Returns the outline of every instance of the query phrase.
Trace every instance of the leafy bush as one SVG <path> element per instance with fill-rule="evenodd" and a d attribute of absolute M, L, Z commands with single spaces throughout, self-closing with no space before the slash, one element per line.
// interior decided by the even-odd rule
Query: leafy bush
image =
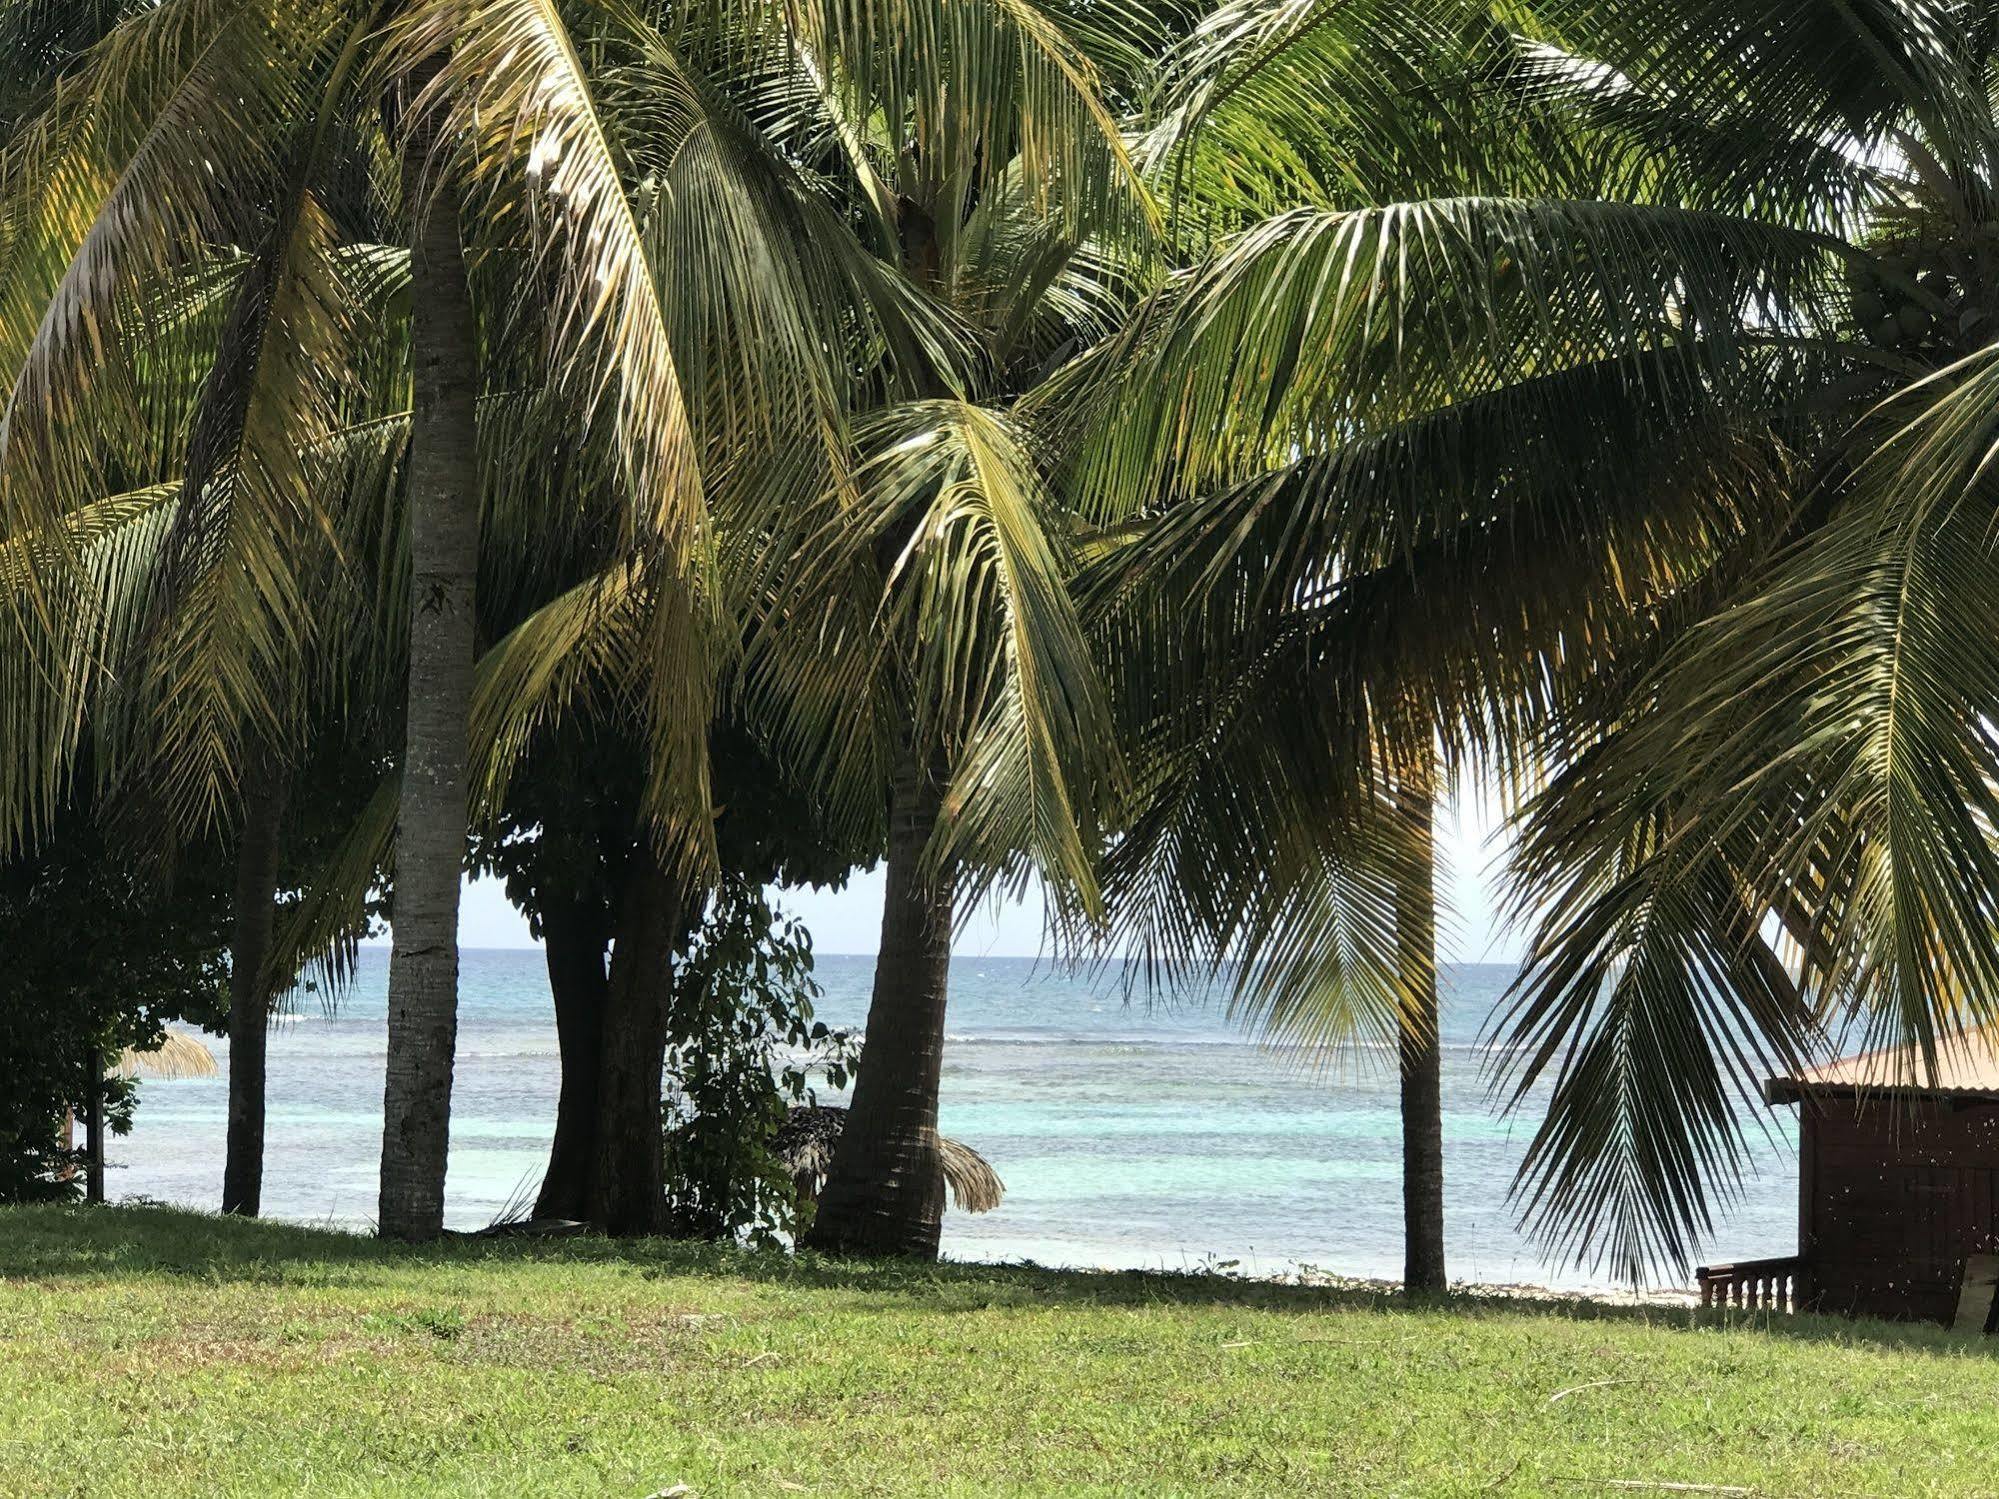
<path fill-rule="evenodd" d="M 727 882 L 685 959 L 676 967 L 666 1060 L 668 1099 L 666 1152 L 668 1212 L 676 1231 L 689 1237 L 741 1239 L 765 1246 L 802 1228 L 792 1177 L 773 1151 L 772 1140 L 793 1102 L 816 1101 L 811 1079 L 821 1073 L 832 1088 L 844 1088 L 854 1066 L 855 1044 L 849 1034 L 831 1030 L 813 1014 L 821 992 L 815 978 L 810 934 L 800 922 L 775 908 L 760 887 L 745 881 Z"/>
<path fill-rule="evenodd" d="M 0 1084 L 0 1202 L 62 1200 L 81 1193 L 82 1151 L 62 1145 L 64 1113 L 85 1116 L 93 1089 L 103 1088 L 107 1128 L 116 1134 L 128 1131 L 137 1090 L 132 1083 L 102 1076 L 121 1050 L 157 1047 L 170 1020 L 215 1026 L 227 1015 L 226 902 L 214 860 L 189 861 L 191 877 L 171 884 L 107 843 L 92 822 L 75 816 L 61 822 L 42 847 L 0 864 Z"/>

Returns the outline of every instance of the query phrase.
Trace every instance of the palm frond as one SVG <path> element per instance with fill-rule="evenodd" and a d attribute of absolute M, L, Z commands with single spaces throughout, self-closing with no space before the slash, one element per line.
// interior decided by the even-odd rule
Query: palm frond
<path fill-rule="evenodd" d="M 265 6 L 234 0 L 172 0 L 129 17 L 98 44 L 6 157 L 10 221 L 0 239 L 6 289 L 0 308 L 0 367 L 9 388 L 0 434 L 0 496 L 18 529 L 36 525 L 67 497 L 103 490 L 86 436 L 129 434 L 142 427 L 135 350 L 153 341 L 147 317 L 158 304 L 150 295 L 203 246 L 252 232 L 248 214 L 280 176 L 295 121 L 312 116 L 316 75 L 345 31 L 331 1 L 292 8 L 280 20 Z"/>
<path fill-rule="evenodd" d="M 1212 490 L 1331 444 L 1536 375 L 1678 347 L 1720 369 L 1740 356 L 1748 326 L 1780 331 L 1829 301 L 1832 260 L 1820 237 L 1717 215 L 1644 205 L 1464 198 L 1419 202 L 1349 213 L 1297 212 L 1269 220 L 1146 305 L 1123 335 L 1100 346 L 1035 393 L 1028 410 L 1063 433 L 1075 455 L 1064 478 L 1076 504 L 1095 520 L 1116 520 L 1137 505 Z M 1618 378 L 1641 378 L 1635 365 Z"/>
<path fill-rule="evenodd" d="M 1074 566 L 1063 529 L 1024 435 L 996 411 L 961 403 L 920 403 L 886 413 L 868 434 L 876 453 L 855 477 L 865 505 L 843 518 L 865 538 L 904 538 L 886 573 L 885 633 L 907 657 L 914 688 L 916 742 L 938 747 L 957 761 L 943 816 L 954 852 L 981 869 L 998 868 L 1017 850 L 1032 854 L 1050 884 L 1095 905 L 1091 796 L 1114 785 L 1118 774 L 1109 719 L 1091 656 L 1066 585 Z"/>
<path fill-rule="evenodd" d="M 1026 201 L 1070 239 L 1143 239 L 1157 221 L 1156 209 L 1131 159 L 1095 66 L 1057 12 L 1032 0 L 897 0 L 886 7 L 839 0 L 787 7 L 786 16 L 815 80 L 827 95 L 863 170 L 892 184 L 894 204 L 883 201 L 919 281 L 947 290 L 959 261 L 957 238 L 965 217 L 1006 172 L 1017 171 Z M 1094 11 L 1098 29 L 1123 9 L 1113 5 Z"/>
<path fill-rule="evenodd" d="M 1670 823 L 1655 819 L 1618 838 L 1601 837 L 1589 861 L 1565 864 L 1567 883 L 1555 889 L 1546 866 L 1563 862 L 1551 832 L 1529 833 L 1522 888 L 1552 899 L 1506 1008 L 1494 1021 L 1496 1070 L 1513 1106 L 1545 1107 L 1516 1181 L 1528 1224 L 1553 1247 L 1638 1283 L 1661 1268 L 1680 1275 L 1713 1223 L 1714 1203 L 1735 1193 L 1749 1159 L 1744 1133 L 1764 1117 L 1758 1105 L 1763 1077 L 1801 1065 L 1820 1044 L 1817 1019 L 1759 928 L 1759 914 L 1726 852 L 1676 849 Z M 1571 794 L 1562 784 L 1549 799 Z"/>

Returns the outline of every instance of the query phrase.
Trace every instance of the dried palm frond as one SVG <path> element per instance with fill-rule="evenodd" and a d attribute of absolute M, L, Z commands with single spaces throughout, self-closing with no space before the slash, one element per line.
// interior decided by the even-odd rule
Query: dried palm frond
<path fill-rule="evenodd" d="M 773 1139 L 773 1148 L 792 1175 L 801 1200 L 815 1201 L 824 1184 L 848 1115 L 844 1108 L 825 1106 L 795 1106 Z M 1005 1184 L 991 1165 L 976 1150 L 953 1139 L 939 1137 L 942 1172 L 956 1205 L 965 1212 L 982 1213 L 995 1209 L 1003 1199 Z"/>
<path fill-rule="evenodd" d="M 961 1210 L 972 1213 L 989 1212 L 1000 1204 L 1005 1190 L 1004 1183 L 992 1166 L 974 1149 L 950 1138 L 940 1137 L 940 1152 L 945 1178 L 956 1204 Z"/>
<path fill-rule="evenodd" d="M 219 1070 L 215 1057 L 203 1043 L 191 1036 L 169 1031 L 158 1046 L 149 1050 L 123 1049 L 111 1069 L 113 1075 L 126 1079 L 143 1077 L 160 1080 L 180 1080 L 216 1076 Z"/>

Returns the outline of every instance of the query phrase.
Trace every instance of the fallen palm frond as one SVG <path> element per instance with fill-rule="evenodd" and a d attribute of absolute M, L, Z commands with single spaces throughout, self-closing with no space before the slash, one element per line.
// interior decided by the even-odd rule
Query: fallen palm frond
<path fill-rule="evenodd" d="M 828 1106 L 799 1106 L 792 1108 L 773 1140 L 773 1148 L 792 1176 L 801 1200 L 815 1201 L 823 1188 L 848 1114 L 844 1108 Z M 969 1213 L 984 1213 L 998 1207 L 1004 1196 L 1005 1184 L 991 1165 L 975 1150 L 960 1142 L 940 1136 L 939 1149 L 942 1172 L 957 1207 Z"/>

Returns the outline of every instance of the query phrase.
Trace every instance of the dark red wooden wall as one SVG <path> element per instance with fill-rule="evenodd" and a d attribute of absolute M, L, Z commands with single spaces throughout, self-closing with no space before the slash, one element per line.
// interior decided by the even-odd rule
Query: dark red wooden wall
<path fill-rule="evenodd" d="M 1999 1102 L 1906 1104 L 1876 1099 L 1863 1105 L 1836 1101 L 1802 1105 L 1800 1248 L 1807 1261 L 1812 1303 L 1823 1312 L 1949 1321 L 1955 1309 L 1965 1256 L 1971 1252 L 1999 1250 Z"/>

